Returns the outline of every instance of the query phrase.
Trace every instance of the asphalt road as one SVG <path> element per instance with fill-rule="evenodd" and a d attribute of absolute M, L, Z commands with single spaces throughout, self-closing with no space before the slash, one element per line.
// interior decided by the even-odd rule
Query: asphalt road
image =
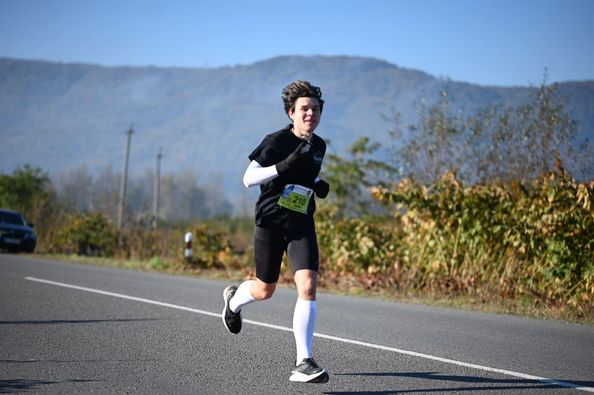
<path fill-rule="evenodd" d="M 143 393 L 240 394 L 322 393 L 329 394 L 472 393 L 557 394 L 594 392 L 594 326 L 472 312 L 325 294 L 318 296 L 318 323 L 314 350 L 316 360 L 331 371 L 331 380 L 325 384 L 289 383 L 289 372 L 294 359 L 294 341 L 290 331 L 295 289 L 279 288 L 272 300 L 250 305 L 244 310 L 244 330 L 238 335 L 231 335 L 223 327 L 220 316 L 225 282 L 103 268 L 42 260 L 29 256 L 0 254 L 0 392 L 62 393 Z"/>

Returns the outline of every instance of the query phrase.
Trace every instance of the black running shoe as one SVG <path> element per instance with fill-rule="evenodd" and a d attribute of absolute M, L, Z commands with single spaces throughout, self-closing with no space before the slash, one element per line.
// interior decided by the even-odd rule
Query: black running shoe
<path fill-rule="evenodd" d="M 291 372 L 290 381 L 298 382 L 315 383 L 324 383 L 328 382 L 329 378 L 328 372 L 324 369 L 320 368 L 313 359 L 305 358 L 297 367 L 293 368 Z"/>
<path fill-rule="evenodd" d="M 222 312 L 222 318 L 225 326 L 230 333 L 236 334 L 240 332 L 242 327 L 242 321 L 241 312 L 233 313 L 229 307 L 229 301 L 234 295 L 237 289 L 237 286 L 232 285 L 225 288 L 223 292 L 224 308 Z"/>

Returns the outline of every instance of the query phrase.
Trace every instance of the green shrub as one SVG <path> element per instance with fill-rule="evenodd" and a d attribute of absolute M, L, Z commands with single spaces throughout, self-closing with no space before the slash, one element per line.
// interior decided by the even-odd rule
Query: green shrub
<path fill-rule="evenodd" d="M 333 208 L 319 210 L 316 220 L 319 246 L 324 259 L 324 270 L 337 272 L 339 274 L 349 274 L 360 275 L 366 273 L 374 273 L 385 270 L 392 265 L 395 258 L 395 243 L 394 228 L 390 226 L 385 217 L 347 218 L 340 216 Z"/>
<path fill-rule="evenodd" d="M 202 224 L 194 227 L 192 231 L 193 239 L 193 253 L 192 264 L 207 268 L 223 268 L 230 260 L 233 250 L 227 238 L 226 232 L 218 231 L 210 228 L 206 225 Z"/>
<path fill-rule="evenodd" d="M 117 233 L 114 227 L 102 214 L 96 213 L 90 214 L 81 214 L 69 215 L 65 222 L 64 227 L 55 232 L 52 244 L 52 252 L 73 253 L 80 255 L 103 256 L 113 256 L 116 249 L 118 240 Z"/>
<path fill-rule="evenodd" d="M 594 213 L 591 203 L 594 190 L 594 183 L 578 183 L 565 172 L 553 172 L 528 184 L 464 186 L 453 172 L 448 172 L 437 182 L 427 188 L 407 178 L 390 189 L 374 188 L 373 197 L 393 207 L 394 221 L 402 226 L 402 238 L 392 243 L 399 245 L 403 265 L 414 279 L 409 279 L 408 286 L 435 291 L 468 294 L 494 293 L 503 298 L 530 296 L 543 303 L 553 305 L 569 305 L 586 311 L 594 306 Z"/>

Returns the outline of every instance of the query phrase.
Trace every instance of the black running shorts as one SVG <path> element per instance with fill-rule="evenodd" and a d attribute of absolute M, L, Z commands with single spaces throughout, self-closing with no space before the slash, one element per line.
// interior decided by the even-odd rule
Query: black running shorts
<path fill-rule="evenodd" d="M 294 274 L 297 270 L 307 269 L 318 271 L 319 263 L 319 253 L 314 222 L 309 220 L 305 230 L 299 231 L 286 231 L 272 230 L 256 226 L 254 237 L 254 244 L 256 268 L 256 274 L 257 278 L 266 283 L 276 283 L 279 277 L 283 255 L 286 252 Z"/>

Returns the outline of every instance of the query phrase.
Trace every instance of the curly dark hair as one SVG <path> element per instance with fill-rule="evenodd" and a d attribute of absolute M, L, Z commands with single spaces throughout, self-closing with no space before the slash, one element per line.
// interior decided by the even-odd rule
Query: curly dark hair
<path fill-rule="evenodd" d="M 286 113 L 289 114 L 289 110 L 295 110 L 295 103 L 299 97 L 310 97 L 315 98 L 318 100 L 320 107 L 320 113 L 323 109 L 324 101 L 322 98 L 322 93 L 320 88 L 311 84 L 310 82 L 302 80 L 298 80 L 286 86 L 282 91 L 282 97 Z"/>

